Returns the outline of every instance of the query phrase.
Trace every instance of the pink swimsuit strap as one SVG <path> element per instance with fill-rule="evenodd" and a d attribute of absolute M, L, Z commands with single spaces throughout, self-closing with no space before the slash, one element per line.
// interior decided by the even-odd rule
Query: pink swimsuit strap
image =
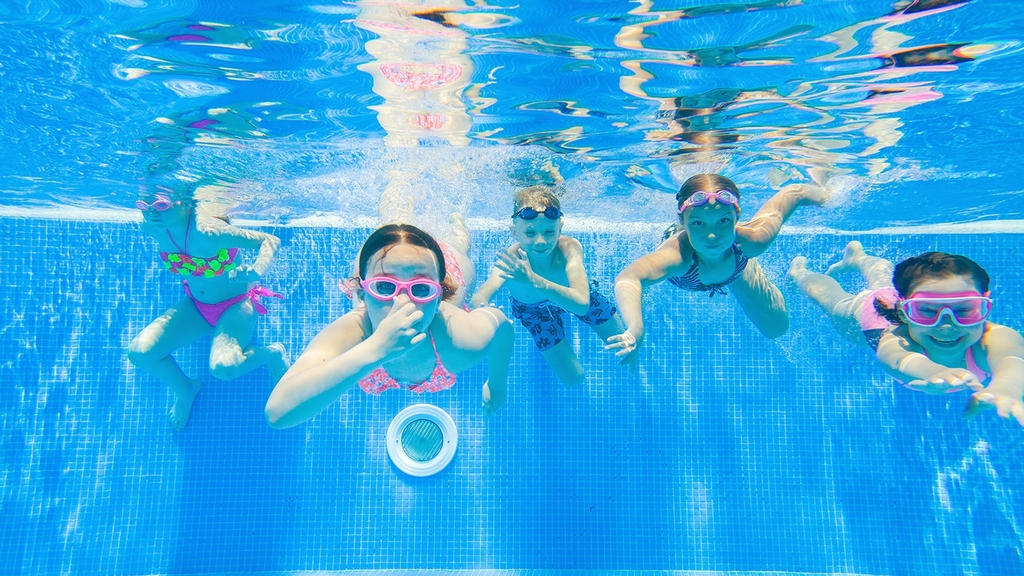
<path fill-rule="evenodd" d="M 990 379 L 992 375 L 980 368 L 980 367 L 974 359 L 973 346 L 967 349 L 966 358 L 967 369 L 980 379 L 982 383 L 987 383 Z"/>
<path fill-rule="evenodd" d="M 440 359 L 433 336 L 429 335 L 435 358 L 435 367 L 430 376 L 424 381 L 418 384 L 406 382 L 400 383 L 389 375 L 382 366 L 377 368 L 364 378 L 358 381 L 359 386 L 368 394 L 376 395 L 393 388 L 405 388 L 412 392 L 419 394 L 426 392 L 439 392 L 452 387 L 456 381 L 457 377 L 446 369 Z"/>

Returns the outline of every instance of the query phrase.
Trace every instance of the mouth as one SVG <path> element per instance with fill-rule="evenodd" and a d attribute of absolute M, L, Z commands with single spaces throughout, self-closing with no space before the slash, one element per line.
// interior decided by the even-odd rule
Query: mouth
<path fill-rule="evenodd" d="M 951 340 L 949 339 L 942 339 L 932 336 L 928 337 L 939 347 L 944 348 L 954 348 L 960 345 L 967 335 L 964 335 Z"/>

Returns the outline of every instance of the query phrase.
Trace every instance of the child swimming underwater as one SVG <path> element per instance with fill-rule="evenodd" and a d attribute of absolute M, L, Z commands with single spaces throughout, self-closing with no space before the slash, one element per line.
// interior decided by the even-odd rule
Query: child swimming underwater
<path fill-rule="evenodd" d="M 806 261 L 801 256 L 794 260 L 790 273 L 801 289 L 830 315 L 838 327 L 861 323 L 867 345 L 877 342 L 876 355 L 885 370 L 907 388 L 931 394 L 954 393 L 969 389 L 974 391 L 965 411 L 965 416 L 973 416 L 986 407 L 995 407 L 1002 418 L 1013 417 L 1024 427 L 1024 338 L 1015 330 L 987 320 L 992 307 L 989 289 L 989 275 L 981 266 L 966 257 L 939 252 L 930 252 L 904 260 L 896 266 L 890 286 L 878 285 L 855 296 L 846 294 L 832 278 L 806 270 Z M 865 255 L 859 243 L 851 242 L 842 261 L 829 271 L 833 273 L 850 268 L 878 272 L 885 268 L 883 260 Z M 881 331 L 877 340 L 871 334 L 880 327 Z M 880 284 L 876 276 L 873 284 Z"/>
<path fill-rule="evenodd" d="M 828 198 L 825 189 L 813 184 L 797 184 L 786 186 L 768 201 L 749 222 L 740 223 L 739 190 L 731 180 L 717 174 L 701 174 L 689 178 L 677 192 L 678 215 L 682 230 L 665 241 L 654 251 L 637 259 L 619 274 L 615 282 L 616 302 L 627 330 L 611 337 L 607 349 L 616 349 L 624 364 L 634 361 L 644 340 L 642 293 L 647 286 L 666 280 L 683 290 L 708 293 L 709 297 L 728 292 L 735 297 L 746 314 L 762 334 L 769 338 L 776 338 L 788 331 L 789 319 L 784 298 L 778 288 L 768 279 L 755 257 L 766 251 L 774 241 L 786 219 L 801 205 L 821 205 Z"/>
<path fill-rule="evenodd" d="M 356 307 L 318 333 L 274 389 L 266 405 L 266 417 L 273 428 L 288 428 L 311 419 L 355 384 L 371 395 L 391 389 L 405 389 L 416 393 L 445 391 L 455 383 L 457 374 L 487 359 L 489 376 L 482 389 L 484 413 L 490 415 L 500 408 L 507 396 L 507 379 L 513 341 L 512 326 L 501 311 L 490 307 L 469 312 L 449 303 L 447 297 L 457 291 L 452 280 L 456 273 L 438 243 L 426 232 L 407 224 L 388 224 L 377 229 L 364 242 L 357 260 L 358 286 Z"/>
<path fill-rule="evenodd" d="M 489 277 L 472 298 L 472 307 L 485 307 L 503 285 L 509 290 L 512 314 L 528 329 L 542 355 L 560 380 L 567 385 L 580 384 L 584 379 L 584 370 L 570 344 L 565 339 L 564 312 L 569 311 L 586 323 L 604 340 L 623 331 L 615 306 L 588 279 L 584 264 L 582 246 L 578 240 L 561 234 L 562 214 L 558 197 L 546 186 L 532 186 L 515 192 L 512 219 L 512 233 L 516 243 L 499 254 Z"/>
<path fill-rule="evenodd" d="M 267 365 L 271 371 L 271 381 L 276 384 L 289 365 L 284 346 L 278 342 L 265 347 L 249 345 L 258 316 L 268 311 L 260 302 L 260 296 L 284 297 L 256 284 L 268 268 L 280 244 L 278 237 L 261 232 L 237 228 L 220 219 L 201 215 L 197 212 L 193 198 L 175 198 L 170 190 L 162 189 L 159 193 L 142 195 L 136 202 L 144 217 L 141 229 L 156 240 L 161 250 L 160 255 L 167 270 L 182 277 L 185 297 L 142 330 L 129 344 L 128 357 L 132 363 L 166 383 L 176 396 L 168 417 L 173 428 L 180 431 L 186 426 L 194 400 L 201 388 L 200 380 L 187 377 L 171 355 L 173 351 L 214 332 L 209 361 L 210 371 L 214 377 L 225 380 L 234 379 L 260 366 Z M 240 249 L 260 250 L 252 267 L 242 264 Z"/>

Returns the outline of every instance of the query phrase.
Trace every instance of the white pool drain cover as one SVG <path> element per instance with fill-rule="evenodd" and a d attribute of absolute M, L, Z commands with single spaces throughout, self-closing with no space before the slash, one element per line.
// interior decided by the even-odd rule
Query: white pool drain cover
<path fill-rule="evenodd" d="M 454 422 L 446 412 L 435 406 L 427 404 L 415 404 L 404 409 L 391 421 L 386 435 L 387 447 L 390 458 L 398 468 L 410 475 L 420 477 L 429 476 L 442 470 L 453 458 L 457 445 L 457 433 Z"/>

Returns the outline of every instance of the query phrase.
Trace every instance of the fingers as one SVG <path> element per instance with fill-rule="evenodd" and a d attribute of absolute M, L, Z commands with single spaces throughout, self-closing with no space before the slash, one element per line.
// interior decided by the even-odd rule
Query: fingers
<path fill-rule="evenodd" d="M 1024 427 L 1024 403 L 1017 403 L 1012 407 L 1011 413 L 1020 425 Z"/>
<path fill-rule="evenodd" d="M 997 413 L 1000 417 L 1008 419 L 1012 417 L 1017 421 L 1019 425 L 1024 426 L 1024 402 L 1018 399 L 1002 396 L 998 396 L 989 392 L 980 392 L 974 394 L 969 401 L 963 413 L 963 417 L 970 419 L 974 417 L 981 412 L 992 408 L 996 409 Z"/>
<path fill-rule="evenodd" d="M 610 350 L 619 349 L 615 354 L 616 357 L 624 357 L 623 364 L 630 360 L 628 357 L 635 355 L 639 347 L 639 343 L 632 333 L 627 331 L 620 334 L 610 336 L 606 341 L 605 350 Z"/>
<path fill-rule="evenodd" d="M 973 394 L 962 416 L 968 418 L 972 418 L 981 412 L 995 407 L 998 397 L 991 393 L 987 392 L 981 392 Z"/>

